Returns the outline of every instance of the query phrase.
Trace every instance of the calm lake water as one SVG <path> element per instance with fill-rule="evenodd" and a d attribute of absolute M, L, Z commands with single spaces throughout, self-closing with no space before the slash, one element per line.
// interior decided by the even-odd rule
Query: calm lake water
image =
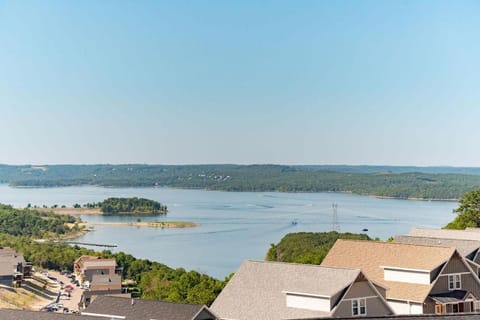
<path fill-rule="evenodd" d="M 452 211 L 458 203 L 379 199 L 372 197 L 333 193 L 313 193 L 225 192 L 160 188 L 106 188 L 90 186 L 40 189 L 32 188 L 11 188 L 6 185 L 0 185 L 0 202 L 23 208 L 29 203 L 33 205 L 64 205 L 71 206 L 75 203 L 99 202 L 109 197 L 142 197 L 156 200 L 168 206 L 169 212 L 166 217 L 141 217 L 142 221 L 155 220 L 190 221 L 201 224 L 196 228 L 173 229 L 97 226 L 95 231 L 82 236 L 78 241 L 119 245 L 114 251 L 123 251 L 138 257 L 158 261 L 170 266 L 196 270 L 222 279 L 236 270 L 244 259 L 263 259 L 271 243 L 277 243 L 286 233 L 306 231 L 313 232 L 332 230 L 332 203 L 337 203 L 338 221 L 341 232 L 358 232 L 367 227 L 369 236 L 384 239 L 397 234 L 407 233 L 411 227 L 441 227 L 454 218 Z M 101 222 L 136 221 L 137 217 L 80 216 L 83 220 Z"/>

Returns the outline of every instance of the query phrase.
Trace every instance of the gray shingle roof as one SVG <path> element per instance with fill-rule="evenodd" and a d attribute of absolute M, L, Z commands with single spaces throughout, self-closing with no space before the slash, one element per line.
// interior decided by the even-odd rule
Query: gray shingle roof
<path fill-rule="evenodd" d="M 423 245 L 437 246 L 450 247 L 455 247 L 460 254 L 465 257 L 474 252 L 480 247 L 480 241 L 476 240 L 450 239 L 447 238 L 431 237 L 411 236 L 403 235 L 395 236 L 393 243 L 398 243 L 410 244 Z"/>
<path fill-rule="evenodd" d="M 124 316 L 128 319 L 141 320 L 149 320 L 153 319 L 158 320 L 190 320 L 206 306 L 194 304 L 185 304 L 152 300 L 133 299 L 133 305 L 132 303 L 132 299 L 108 296 L 98 296 L 81 314 L 104 314 L 120 316 Z"/>
<path fill-rule="evenodd" d="M 480 232 L 476 231 L 460 230 L 438 229 L 420 228 L 412 228 L 408 235 L 411 236 L 430 237 L 437 238 L 456 239 L 471 240 L 475 240 L 480 241 Z"/>
<path fill-rule="evenodd" d="M 357 269 L 331 268 L 314 265 L 309 265 L 274 262 L 252 261 L 245 261 L 238 270 L 211 306 L 211 310 L 222 319 L 260 319 L 264 320 L 273 319 L 283 319 L 292 317 L 305 318 L 320 316 L 327 316 L 331 313 L 317 311 L 286 307 L 286 296 L 285 291 L 318 295 L 332 296 L 349 286 L 361 272 Z"/>
<path fill-rule="evenodd" d="M 115 274 L 113 275 L 109 275 L 93 274 L 92 277 L 91 285 L 121 285 L 121 276 Z"/>
<path fill-rule="evenodd" d="M 5 309 L 0 309 L 0 319 L 3 320 L 99 320 L 99 317 L 84 316 L 69 314 L 54 313 L 50 312 L 34 311 L 17 310 Z"/>

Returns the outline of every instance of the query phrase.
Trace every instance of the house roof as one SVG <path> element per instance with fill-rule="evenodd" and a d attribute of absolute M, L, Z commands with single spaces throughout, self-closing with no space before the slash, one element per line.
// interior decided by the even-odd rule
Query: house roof
<path fill-rule="evenodd" d="M 144 320 L 189 320 L 194 319 L 195 316 L 204 309 L 209 310 L 205 306 L 196 304 L 185 304 L 152 300 L 131 299 L 119 297 L 105 296 L 101 295 L 96 297 L 82 313 L 82 315 L 102 314 L 107 315 L 125 316 L 125 319 Z"/>
<path fill-rule="evenodd" d="M 83 261 L 83 268 L 88 269 L 86 268 L 96 267 L 115 267 L 116 265 L 116 260 L 114 259 L 95 259 L 93 260 L 87 260 Z"/>
<path fill-rule="evenodd" d="M 440 247 L 380 242 L 374 241 L 346 240 L 338 239 L 321 264 L 324 266 L 333 266 L 351 268 L 358 268 L 362 269 L 370 280 L 374 281 L 387 288 L 387 299 L 409 300 L 419 302 L 423 302 L 428 295 L 431 289 L 431 285 L 423 284 L 417 284 L 389 281 L 384 281 L 384 271 L 382 267 L 392 267 L 408 269 L 431 271 L 448 261 L 455 251 L 454 247 Z"/>
<path fill-rule="evenodd" d="M 328 316 L 329 312 L 315 311 L 286 307 L 286 292 L 291 292 L 325 296 L 333 296 L 352 284 L 361 272 L 357 269 L 331 268 L 314 265 L 310 265 L 274 262 L 252 261 L 245 261 L 240 267 L 212 305 L 211 309 L 219 316 L 226 319 L 283 319 L 291 317 L 305 318 L 319 316 Z"/>
<path fill-rule="evenodd" d="M 477 313 L 472 313 L 438 314 L 427 314 L 405 315 L 398 315 L 376 316 L 369 316 L 361 317 L 357 316 L 347 317 L 336 317 L 335 320 L 357 320 L 361 319 L 370 320 L 473 320 L 480 319 L 480 313 L 476 312 Z M 312 318 L 309 320 L 325 320 L 325 318 Z M 299 319 L 293 319 L 293 318 L 289 320 L 301 320 Z"/>
<path fill-rule="evenodd" d="M 394 237 L 394 243 L 412 244 L 423 245 L 436 246 L 451 247 L 455 247 L 460 254 L 464 257 L 468 256 L 480 248 L 480 241 L 474 240 L 453 239 L 432 237 L 411 236 L 405 235 L 399 235 Z"/>
<path fill-rule="evenodd" d="M 440 229 L 418 228 L 412 228 L 408 235 L 411 236 L 429 237 L 438 238 L 452 239 L 475 240 L 480 241 L 480 232 L 471 230 L 462 230 Z"/>
<path fill-rule="evenodd" d="M 69 314 L 65 314 L 49 312 L 35 311 L 18 310 L 6 309 L 0 309 L 0 319 L 5 320 L 66 320 L 99 320 L 99 318 L 90 316 L 84 316 Z"/>
<path fill-rule="evenodd" d="M 13 276 L 14 271 L 14 263 L 10 261 L 0 261 L 0 276 Z"/>
<path fill-rule="evenodd" d="M 109 285 L 114 284 L 121 285 L 121 276 L 115 274 L 113 275 L 107 275 L 94 274 L 92 277 L 91 286 L 98 285 Z"/>

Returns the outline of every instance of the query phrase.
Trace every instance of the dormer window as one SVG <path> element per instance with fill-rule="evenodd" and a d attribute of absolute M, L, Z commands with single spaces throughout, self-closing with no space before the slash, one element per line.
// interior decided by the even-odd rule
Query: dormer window
<path fill-rule="evenodd" d="M 366 315 L 366 299 L 364 298 L 360 298 L 362 299 L 353 299 L 352 302 L 352 315 L 355 316 Z"/>
<path fill-rule="evenodd" d="M 461 274 L 449 274 L 448 277 L 448 289 L 451 290 L 457 290 L 461 289 Z"/>

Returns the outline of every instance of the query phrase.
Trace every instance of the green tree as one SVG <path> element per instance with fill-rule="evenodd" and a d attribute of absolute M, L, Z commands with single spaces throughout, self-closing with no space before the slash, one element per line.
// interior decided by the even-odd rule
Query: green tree
<path fill-rule="evenodd" d="M 463 195 L 459 201 L 459 207 L 452 211 L 457 214 L 454 220 L 445 226 L 446 229 L 464 229 L 468 227 L 480 227 L 480 189 L 477 190 L 471 191 Z"/>

